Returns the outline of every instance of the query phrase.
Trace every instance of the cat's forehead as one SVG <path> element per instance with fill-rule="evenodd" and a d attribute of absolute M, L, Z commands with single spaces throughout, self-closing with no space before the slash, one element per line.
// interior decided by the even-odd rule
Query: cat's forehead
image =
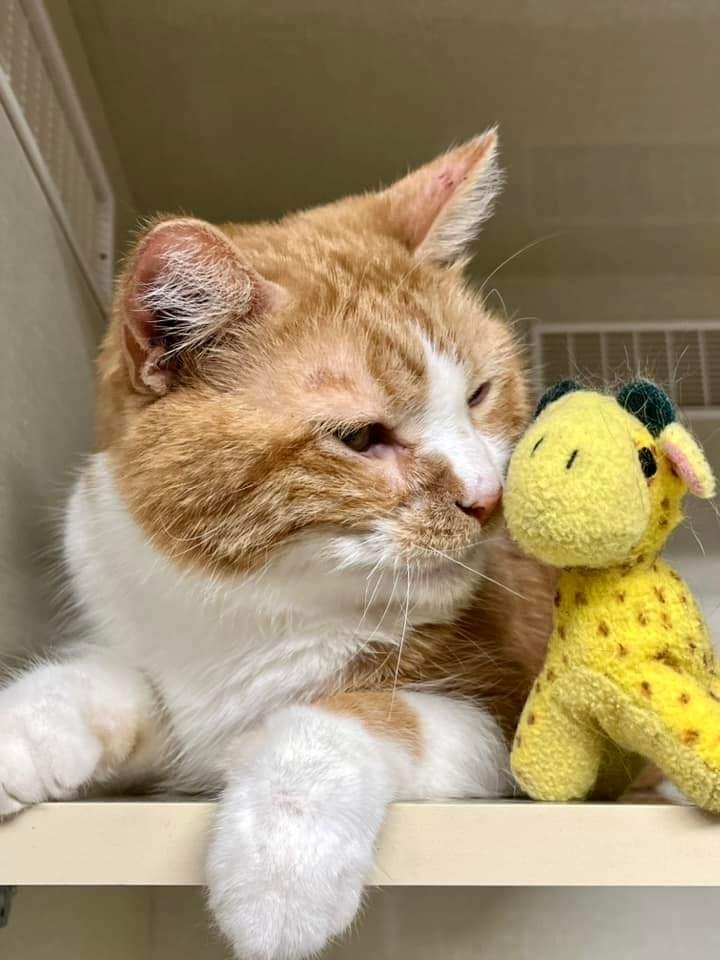
<path fill-rule="evenodd" d="M 442 357 L 457 370 L 459 381 L 472 380 L 506 363 L 508 356 L 508 330 L 487 314 L 480 299 L 469 290 L 460 273 L 422 263 L 398 243 L 386 237 L 329 228 L 324 222 L 322 231 L 302 219 L 272 226 L 267 234 L 245 234 L 242 243 L 255 268 L 288 291 L 288 303 L 279 315 L 268 318 L 258 333 L 263 341 L 257 389 L 281 391 L 285 401 L 320 407 L 334 404 L 366 410 L 368 416 L 389 406 L 419 407 L 427 396 L 432 376 L 438 373 L 437 357 Z"/>

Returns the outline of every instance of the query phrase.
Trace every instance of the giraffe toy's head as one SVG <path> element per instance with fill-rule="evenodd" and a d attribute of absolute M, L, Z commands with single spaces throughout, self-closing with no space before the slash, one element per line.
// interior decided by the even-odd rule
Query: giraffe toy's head
<path fill-rule="evenodd" d="M 675 419 L 674 405 L 667 395 L 653 383 L 641 380 L 627 385 L 615 396 L 585 390 L 573 381 L 564 381 L 544 393 L 534 419 L 511 457 L 504 498 L 505 514 L 510 534 L 525 552 L 553 566 L 603 568 L 655 556 L 681 518 L 682 499 L 687 491 L 704 498 L 715 495 L 715 479 L 700 447 L 687 430 Z"/>

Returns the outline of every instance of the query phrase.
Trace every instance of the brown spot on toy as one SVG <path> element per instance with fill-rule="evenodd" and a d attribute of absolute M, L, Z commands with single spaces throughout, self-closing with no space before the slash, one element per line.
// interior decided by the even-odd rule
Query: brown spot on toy
<path fill-rule="evenodd" d="M 646 557 L 644 553 L 640 553 L 636 559 L 636 564 L 641 564 L 645 561 Z"/>
<path fill-rule="evenodd" d="M 622 643 L 618 644 L 618 652 L 619 656 L 623 657 L 627 655 L 629 651 L 628 652 L 628 648 L 623 644 Z"/>
<path fill-rule="evenodd" d="M 665 528 L 669 525 L 669 521 L 667 517 L 660 517 L 658 521 L 658 526 L 661 528 Z"/>
<path fill-rule="evenodd" d="M 575 593 L 574 599 L 576 606 L 586 606 L 588 602 L 587 597 L 583 592 L 579 591 Z"/>
<path fill-rule="evenodd" d="M 647 626 L 649 622 L 649 619 L 646 613 L 640 612 L 637 617 L 639 624 L 643 626 Z"/>
<path fill-rule="evenodd" d="M 566 637 L 566 632 L 565 627 L 561 625 L 561 626 L 558 627 L 558 634 L 560 638 L 564 640 Z"/>
<path fill-rule="evenodd" d="M 625 591 L 620 591 L 615 594 L 616 598 L 620 603 L 624 603 L 626 598 L 626 595 Z"/>
<path fill-rule="evenodd" d="M 555 595 L 554 596 L 554 604 L 556 608 L 560 607 L 561 603 L 561 595 L 560 591 L 556 591 Z"/>
<path fill-rule="evenodd" d="M 567 655 L 563 654 L 562 659 L 564 665 L 567 666 L 569 665 L 569 661 Z"/>
<path fill-rule="evenodd" d="M 668 510 L 670 506 L 670 502 L 668 497 L 664 497 L 661 502 L 661 508 L 664 510 Z"/>
<path fill-rule="evenodd" d="M 528 717 L 528 718 L 527 722 L 530 726 L 535 724 L 536 720 L 536 718 L 535 714 L 531 712 Z"/>
<path fill-rule="evenodd" d="M 598 625 L 598 634 L 602 636 L 608 636 L 610 632 L 610 629 L 608 625 L 605 621 L 601 621 Z"/>
<path fill-rule="evenodd" d="M 687 605 L 688 601 L 687 595 L 683 592 L 680 596 L 680 601 L 685 605 Z"/>
<path fill-rule="evenodd" d="M 687 705 L 690 701 L 690 697 L 688 693 L 682 692 L 679 697 L 679 702 L 683 705 Z"/>
<path fill-rule="evenodd" d="M 685 745 L 690 746 L 696 744 L 699 739 L 700 735 L 698 731 L 693 729 L 689 729 L 684 731 L 681 735 L 681 740 Z"/>
<path fill-rule="evenodd" d="M 697 651 L 697 646 L 693 638 L 689 638 L 688 641 L 688 647 L 689 651 L 693 654 Z"/>
<path fill-rule="evenodd" d="M 710 690 L 709 693 L 710 697 L 714 700 L 720 702 L 720 694 L 719 694 L 712 690 Z"/>
<path fill-rule="evenodd" d="M 667 613 L 663 612 L 661 615 L 661 621 L 663 625 L 666 629 L 671 629 L 672 625 L 670 617 Z"/>
<path fill-rule="evenodd" d="M 666 603 L 666 597 L 663 589 L 655 585 L 654 591 L 657 598 L 662 604 Z"/>
<path fill-rule="evenodd" d="M 681 581 L 681 577 L 673 570 L 669 570 L 669 573 L 672 578 L 677 581 Z"/>
<path fill-rule="evenodd" d="M 553 669 L 549 669 L 547 672 L 547 678 L 548 682 L 553 682 L 556 678 L 556 674 Z"/>
<path fill-rule="evenodd" d="M 652 691 L 650 683 L 646 681 L 642 681 L 640 685 L 641 692 L 645 697 L 650 698 L 652 695 Z"/>

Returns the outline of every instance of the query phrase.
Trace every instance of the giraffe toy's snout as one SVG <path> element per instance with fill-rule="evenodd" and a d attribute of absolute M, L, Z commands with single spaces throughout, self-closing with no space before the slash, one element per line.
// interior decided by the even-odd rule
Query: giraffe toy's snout
<path fill-rule="evenodd" d="M 636 431 L 645 429 L 620 407 L 614 398 L 582 391 L 570 393 L 543 410 L 520 442 L 510 464 L 504 500 L 506 517 L 511 535 L 525 551 L 555 566 L 607 566 L 624 560 L 645 533 L 651 514 L 650 494 L 638 458 Z"/>

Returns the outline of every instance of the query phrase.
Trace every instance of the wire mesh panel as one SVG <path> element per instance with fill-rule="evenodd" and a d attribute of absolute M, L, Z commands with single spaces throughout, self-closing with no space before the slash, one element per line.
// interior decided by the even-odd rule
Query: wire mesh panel
<path fill-rule="evenodd" d="M 542 388 L 562 378 L 572 377 L 591 382 L 607 382 L 641 376 L 655 380 L 664 386 L 687 412 L 700 417 L 720 417 L 720 320 L 689 320 L 638 324 L 622 323 L 592 324 L 548 323 L 538 322 L 534 325 L 532 340 L 537 377 Z"/>
<path fill-rule="evenodd" d="M 114 199 L 107 175 L 43 5 L 39 0 L 0 0 L 0 104 L 5 108 L 46 195 L 99 299 L 107 304 L 111 290 Z"/>

